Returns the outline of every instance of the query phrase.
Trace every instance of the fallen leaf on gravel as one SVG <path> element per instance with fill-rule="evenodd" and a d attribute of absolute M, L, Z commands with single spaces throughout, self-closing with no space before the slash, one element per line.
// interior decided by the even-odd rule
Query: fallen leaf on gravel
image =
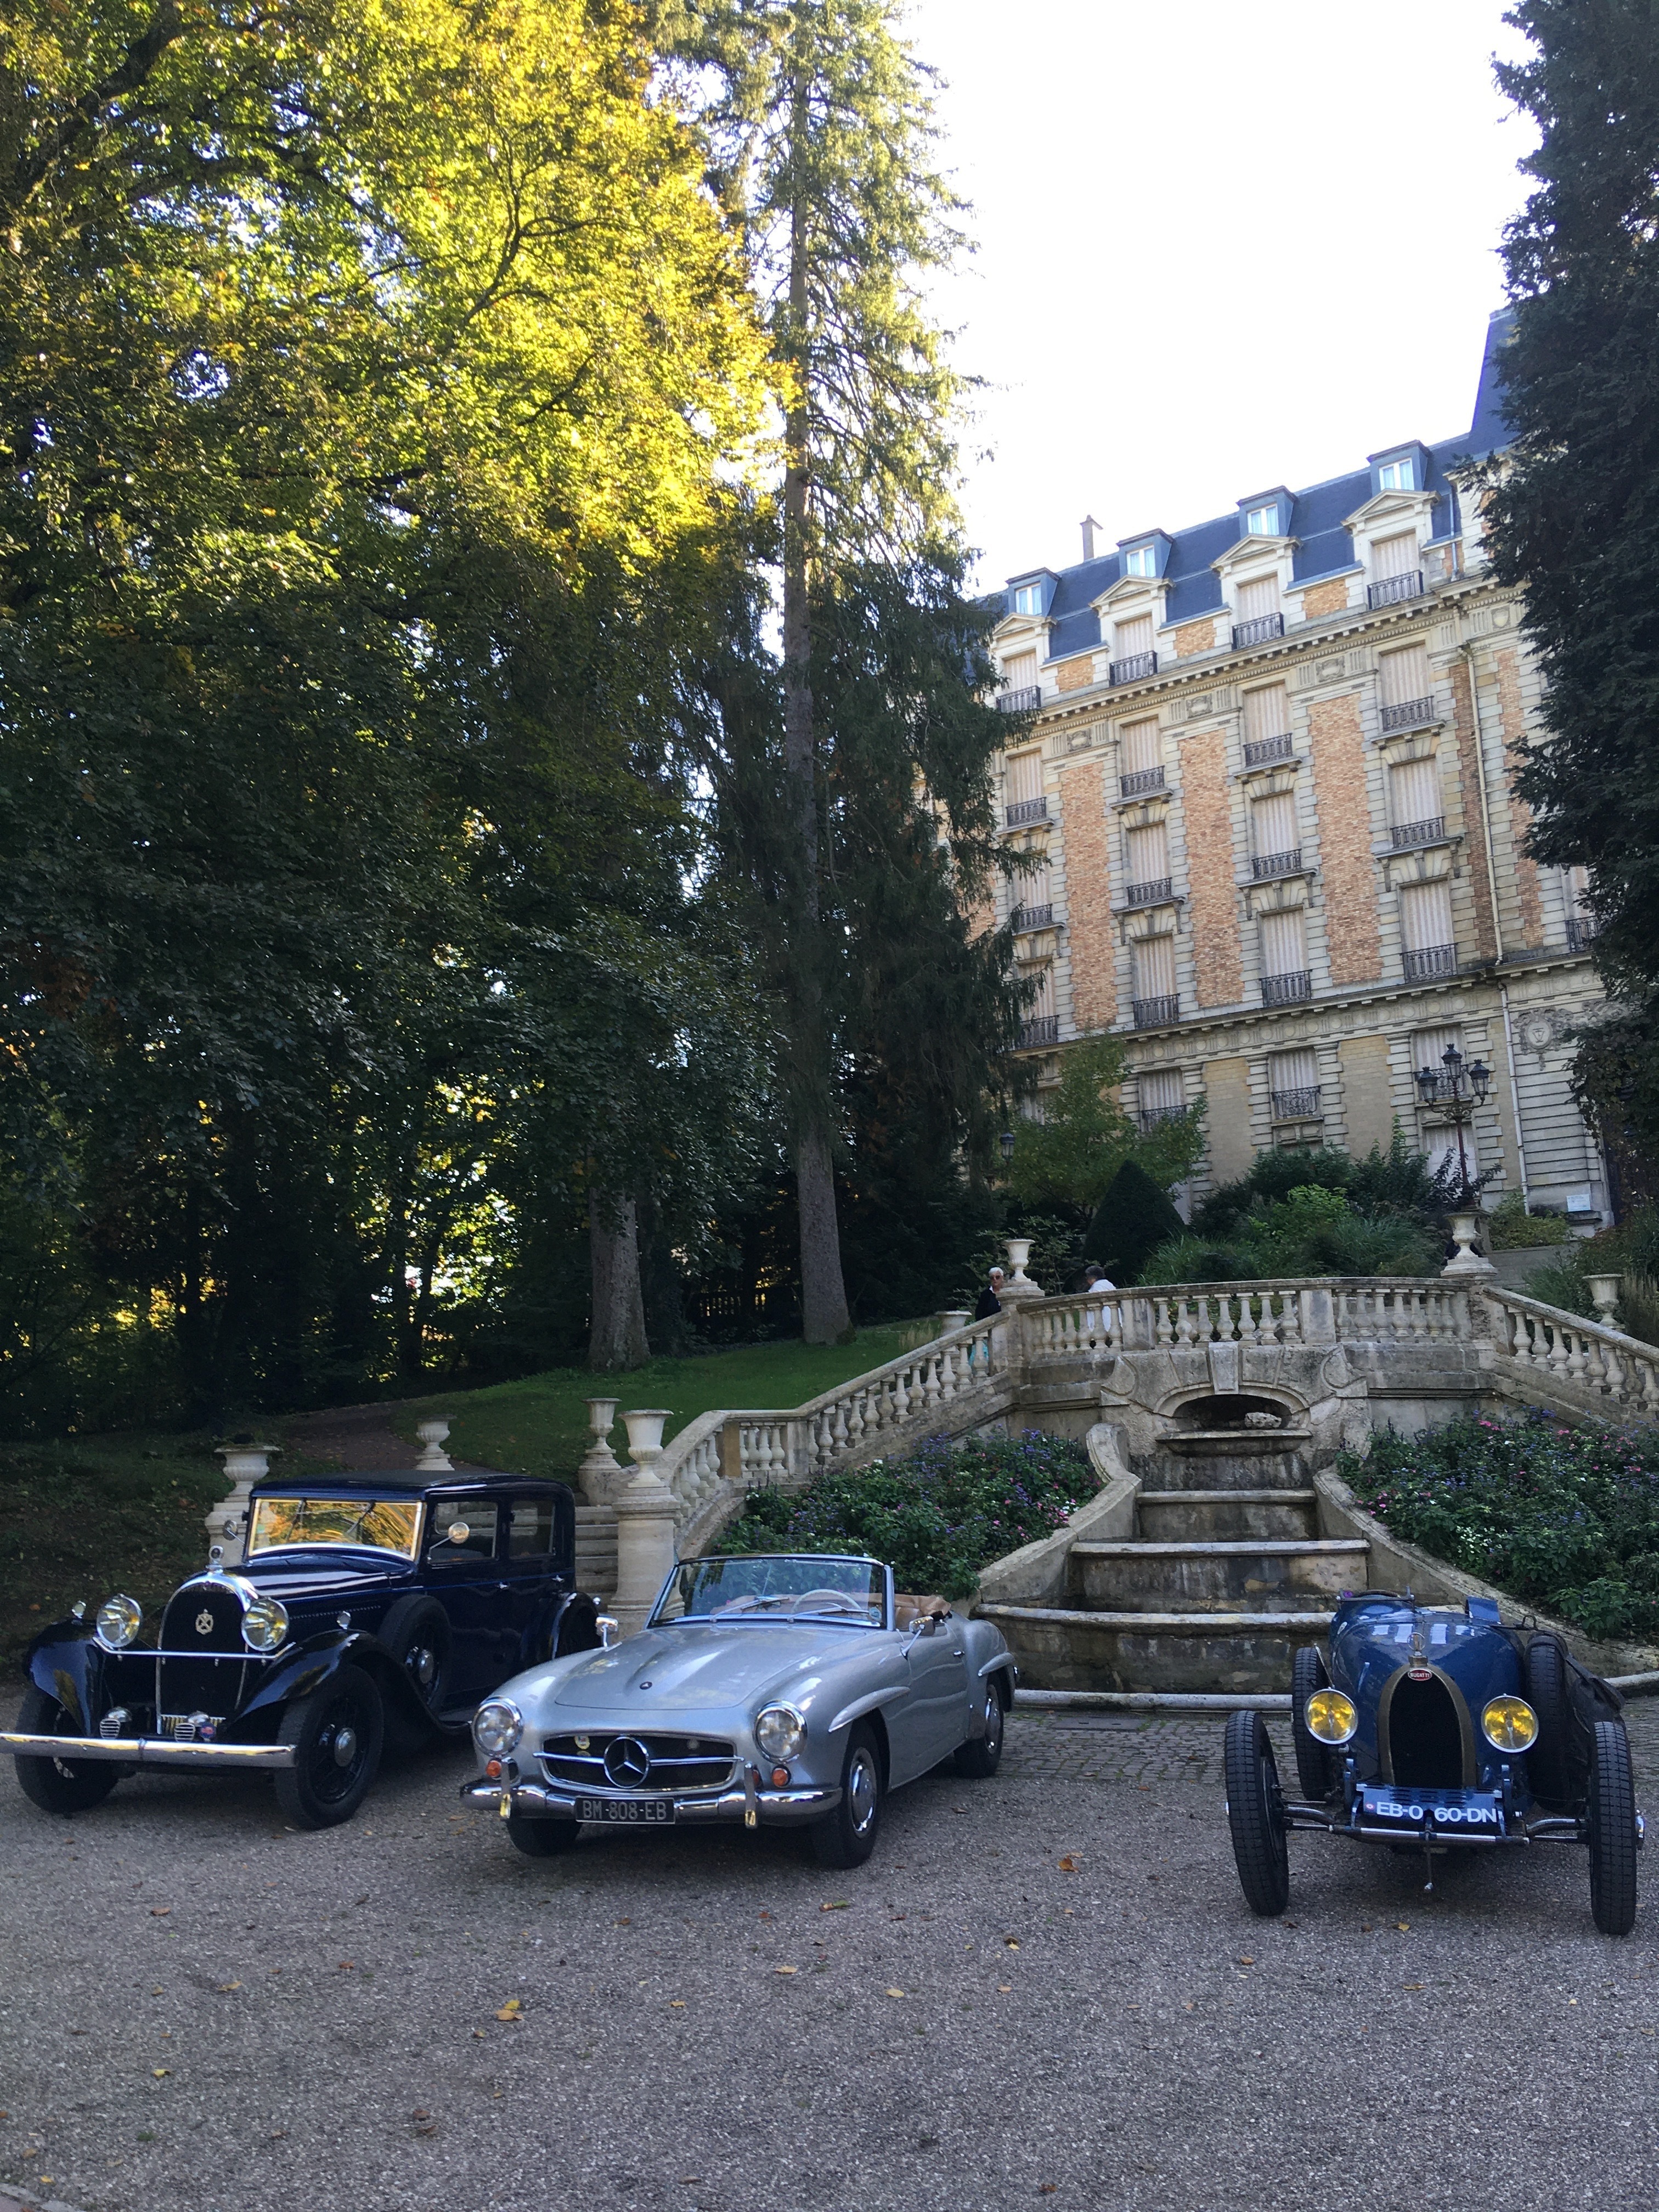
<path fill-rule="evenodd" d="M 1056 2193 L 1058 2185 L 1051 2183 L 1046 2183 L 1039 2185 L 1037 2193 L 1044 2195 Z"/>
<path fill-rule="evenodd" d="M 1399 1932 L 1409 1932 L 1409 1924 L 1402 1921 L 1395 1924 Z"/>
<path fill-rule="evenodd" d="M 428 2137 L 435 2134 L 438 2127 L 434 2122 L 416 2127 L 415 2132 L 417 2136 Z"/>
<path fill-rule="evenodd" d="M 1420 1983 L 1411 1983 L 1401 1985 L 1403 1990 L 1422 1990 L 1427 1986 Z"/>
<path fill-rule="evenodd" d="M 516 1996 L 507 1998 L 502 2007 L 495 2013 L 496 2020 L 509 2022 L 517 2022 L 520 2017 L 523 2002 Z"/>
<path fill-rule="evenodd" d="M 1012 1993 L 1012 1984 L 999 1984 L 998 1989 L 998 1993 Z"/>
<path fill-rule="evenodd" d="M 1018 1940 L 1012 1937 L 1007 1937 L 1004 1939 L 1005 1947 L 1012 1950 L 1018 1950 L 1020 1947 Z"/>
<path fill-rule="evenodd" d="M 431 2118 L 429 2112 L 424 2109 L 416 2109 L 410 2114 L 411 2121 L 416 2123 L 424 2122 Z"/>
<path fill-rule="evenodd" d="M 627 1927 L 631 1925 L 631 1917 L 623 1917 L 613 1921 L 613 1925 L 619 1927 Z"/>
<path fill-rule="evenodd" d="M 151 1917 L 167 1917 L 172 1911 L 171 1907 L 149 1908 Z"/>
<path fill-rule="evenodd" d="M 848 1908 L 848 1900 L 834 1900 L 821 1903 L 819 1907 L 820 1912 L 827 1912 Z"/>
<path fill-rule="evenodd" d="M 770 1921 L 773 1917 L 769 1911 L 763 1910 L 758 1916 L 759 1919 L 763 1921 Z"/>
<path fill-rule="evenodd" d="M 1060 1856 L 1057 1863 L 1060 1870 L 1072 1872 L 1078 1870 L 1075 1858 L 1070 1855 Z"/>
<path fill-rule="evenodd" d="M 471 2031 L 472 2039 L 484 2039 L 484 2031 L 480 2028 L 475 2028 Z"/>
<path fill-rule="evenodd" d="M 156 2068 L 152 2069 L 153 2077 L 159 2079 L 167 2077 L 172 2070 L 166 2068 Z"/>
<path fill-rule="evenodd" d="M 905 1993 L 902 1989 L 895 1987 L 888 1987 L 885 1991 L 886 1996 L 891 1998 L 902 1998 Z"/>
<path fill-rule="evenodd" d="M 356 1970 L 356 1962 L 349 1960 L 338 1961 L 338 1970 L 343 1971 Z"/>
<path fill-rule="evenodd" d="M 244 1984 L 239 1980 L 223 1984 L 218 1985 L 218 1993 L 229 1993 L 240 1990 Z"/>
<path fill-rule="evenodd" d="M 787 1976 L 795 1974 L 799 1970 L 793 1966 L 788 1965 L 775 1966 L 774 1972 L 778 1974 Z"/>
<path fill-rule="evenodd" d="M 686 2001 L 681 2000 L 669 2000 L 670 2008 L 686 2008 Z"/>
<path fill-rule="evenodd" d="M 1243 1966 L 1253 1966 L 1255 1962 L 1254 1955 L 1241 1955 L 1237 1962 Z"/>

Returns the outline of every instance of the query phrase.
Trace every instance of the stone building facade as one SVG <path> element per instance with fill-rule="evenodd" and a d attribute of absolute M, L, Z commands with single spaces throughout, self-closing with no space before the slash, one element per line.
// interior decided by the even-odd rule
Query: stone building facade
<path fill-rule="evenodd" d="M 1237 1175 L 1267 1146 L 1388 1146 L 1396 1119 L 1431 1158 L 1457 1151 L 1457 1133 L 1414 1079 L 1452 1043 L 1493 1071 L 1488 1102 L 1463 1134 L 1492 1199 L 1515 1189 L 1588 1225 L 1608 1211 L 1605 1164 L 1566 1088 L 1572 1026 L 1599 1003 L 1576 872 L 1540 867 L 1525 852 L 1528 811 L 1512 788 L 1512 747 L 1537 726 L 1540 685 L 1516 595 L 1492 577 L 1466 466 L 1504 444 L 1494 365 L 1506 331 L 1500 315 L 1490 331 L 1471 431 L 1459 439 L 1384 447 L 1352 474 L 1298 491 L 1273 486 L 1220 518 L 1176 533 L 1149 530 L 1100 551 L 1089 521 L 1079 564 L 1012 577 L 994 641 L 1004 707 L 1029 730 L 1002 758 L 1004 835 L 1023 854 L 1024 870 L 1000 896 L 999 921 L 1013 908 L 1018 960 L 1038 986 L 1023 1038 L 1048 1081 L 1068 1042 L 1108 1030 L 1128 1044 L 1130 1109 L 1150 1118 L 1208 1099 L 1209 1152 L 1190 1194 Z"/>

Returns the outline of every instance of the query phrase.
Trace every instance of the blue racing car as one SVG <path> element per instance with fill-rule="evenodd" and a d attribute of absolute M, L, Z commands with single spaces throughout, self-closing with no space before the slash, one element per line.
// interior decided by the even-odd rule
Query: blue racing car
<path fill-rule="evenodd" d="M 1601 1933 L 1626 1936 L 1635 1923 L 1638 1854 L 1643 1838 L 1620 1692 L 1579 1666 L 1555 1633 L 1505 1626 L 1494 1601 L 1471 1596 L 1462 1611 L 1418 1605 L 1410 1596 L 1373 1592 L 1341 1599 L 1330 1626 L 1328 1663 L 1315 1646 L 1297 1651 L 1292 1665 L 1291 1721 L 1300 1799 L 1284 1797 L 1267 1728 L 1258 1711 L 1231 1715 L 1224 1737 L 1227 1808 L 1236 1862 L 1247 1902 L 1258 1916 L 1279 1916 L 1289 1903 L 1288 1831 L 1308 1828 L 1423 1854 L 1426 1887 L 1432 1887 L 1435 1859 L 1451 1850 L 1559 1840 L 1588 1846 L 1593 1919 Z"/>

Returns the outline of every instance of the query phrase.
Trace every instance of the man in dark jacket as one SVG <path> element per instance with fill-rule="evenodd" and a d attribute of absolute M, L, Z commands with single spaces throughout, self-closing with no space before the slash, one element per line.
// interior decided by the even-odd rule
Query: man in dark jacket
<path fill-rule="evenodd" d="M 1000 1293 L 1005 1279 L 1005 1271 L 994 1266 L 989 1272 L 988 1285 L 981 1295 L 975 1313 L 975 1320 L 981 1320 L 994 1316 L 1002 1310 Z"/>

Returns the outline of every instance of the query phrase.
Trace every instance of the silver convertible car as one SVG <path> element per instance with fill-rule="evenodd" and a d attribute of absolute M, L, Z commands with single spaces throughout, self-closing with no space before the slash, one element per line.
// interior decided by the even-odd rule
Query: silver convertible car
<path fill-rule="evenodd" d="M 478 1708 L 472 1727 L 482 1771 L 463 1795 L 500 1816 L 517 1848 L 537 1857 L 571 1850 L 584 1826 L 786 1825 L 807 1827 L 821 1863 L 843 1868 L 864 1863 L 875 1844 L 884 1795 L 953 1756 L 960 1773 L 987 1778 L 997 1770 L 1017 1670 L 1000 1632 L 931 1601 L 901 1621 L 890 1567 L 869 1558 L 817 1553 L 701 1558 L 676 1566 L 641 1632 L 599 1650 L 556 1659 L 517 1675 Z"/>

